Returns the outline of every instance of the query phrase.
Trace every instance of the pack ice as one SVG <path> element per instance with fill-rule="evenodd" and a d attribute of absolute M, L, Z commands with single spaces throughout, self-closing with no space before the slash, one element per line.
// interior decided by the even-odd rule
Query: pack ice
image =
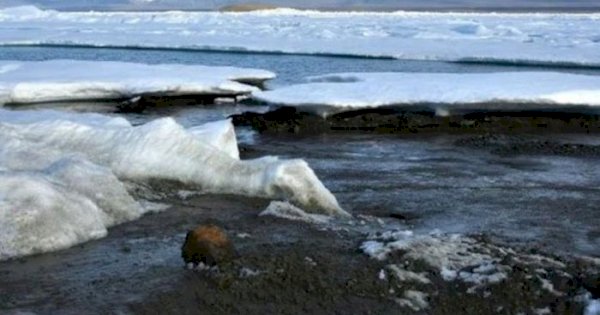
<path fill-rule="evenodd" d="M 498 72 L 493 73 L 340 73 L 308 78 L 309 82 L 280 88 L 270 91 L 258 91 L 252 94 L 255 99 L 277 105 L 295 106 L 306 112 L 310 112 L 324 116 L 346 111 L 396 105 L 422 105 L 444 112 L 454 109 L 465 108 L 473 110 L 498 109 L 530 109 L 578 105 L 586 107 L 600 106 L 600 76 L 547 72 Z"/>
<path fill-rule="evenodd" d="M 200 12 L 61 12 L 26 6 L 0 9 L 0 45 L 81 45 L 101 47 L 152 47 L 156 48 L 270 52 L 388 57 L 403 59 L 534 64 L 564 64 L 580 66 L 600 66 L 600 42 L 598 33 L 600 13 L 569 14 L 561 13 L 489 13 L 367 12 L 321 12 L 284 9 L 242 13 Z"/>
<path fill-rule="evenodd" d="M 17 61 L 0 61 L 0 104 L 36 103 L 42 102 L 89 100 L 121 100 L 143 95 L 199 95 L 234 96 L 251 93 L 259 88 L 239 82 L 259 83 L 274 77 L 273 73 L 264 70 L 227 67 L 213 67 L 198 65 L 164 64 L 151 65 L 135 63 L 102 61 L 50 60 L 37 62 Z"/>
<path fill-rule="evenodd" d="M 240 160 L 233 127 L 228 119 L 187 130 L 170 118 L 159 119 L 140 126 L 131 126 L 126 120 L 94 114 L 66 114 L 50 111 L 9 111 L 0 109 L 0 260 L 59 249 L 106 235 L 108 227 L 137 218 L 149 210 L 141 206 L 127 191 L 125 181 L 134 183 L 152 179 L 170 180 L 207 192 L 243 195 L 287 200 L 307 210 L 332 215 L 348 215 L 339 206 L 336 199 L 318 179 L 304 160 L 281 160 L 276 157 L 268 157 L 252 160 Z"/>

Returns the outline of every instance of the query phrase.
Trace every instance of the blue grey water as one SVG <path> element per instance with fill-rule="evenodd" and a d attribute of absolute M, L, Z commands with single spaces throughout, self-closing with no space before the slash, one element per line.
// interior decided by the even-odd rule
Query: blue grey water
<path fill-rule="evenodd" d="M 600 256 L 600 170 L 595 159 L 570 158 L 555 156 L 527 156 L 505 157 L 492 154 L 486 151 L 454 147 L 452 137 L 443 135 L 425 138 L 365 135 L 326 135 L 300 139 L 259 135 L 243 130 L 237 130 L 243 144 L 251 147 L 259 155 L 269 154 L 305 158 L 346 209 L 356 214 L 384 214 L 397 213 L 412 218 L 406 222 L 406 228 L 422 232 L 437 230 L 460 233 L 485 233 L 511 243 L 538 245 L 563 252 Z M 336 72 L 398 71 L 407 72 L 453 72 L 460 73 L 506 71 L 561 71 L 600 75 L 600 69 L 560 68 L 447 63 L 443 62 L 294 55 L 209 52 L 166 50 L 78 48 L 74 47 L 0 47 L 0 60 L 41 60 L 61 58 L 67 59 L 131 61 L 149 63 L 172 63 L 217 65 L 262 68 L 276 72 L 279 77 L 269 84 L 270 88 L 301 82 L 307 76 Z M 138 115 L 126 115 L 128 119 L 137 124 L 162 116 L 172 116 L 184 125 L 191 126 L 226 117 L 231 114 L 254 109 L 247 106 L 220 105 L 216 106 L 169 108 Z M 593 136 L 565 135 L 569 141 L 600 144 L 600 139 Z M 86 109 L 87 104 L 69 105 L 69 109 Z"/>
<path fill-rule="evenodd" d="M 153 64 L 161 63 L 198 64 L 217 66 L 229 66 L 259 68 L 272 71 L 277 74 L 277 78 L 270 82 L 270 87 L 274 87 L 302 82 L 305 77 L 331 73 L 342 72 L 438 72 L 463 73 L 513 71 L 555 71 L 593 75 L 600 75 L 600 69 L 596 68 L 530 66 L 524 65 L 468 64 L 438 61 L 426 61 L 334 56 L 303 55 L 268 53 L 220 52 L 168 49 L 137 49 L 115 48 L 31 46 L 9 47 L 0 47 L 0 60 L 20 60 L 37 61 L 55 59 L 93 60 L 137 62 Z"/>

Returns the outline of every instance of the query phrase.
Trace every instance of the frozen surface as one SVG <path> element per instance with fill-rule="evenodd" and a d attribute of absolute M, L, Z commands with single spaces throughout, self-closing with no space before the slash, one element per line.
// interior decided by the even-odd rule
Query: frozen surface
<path fill-rule="evenodd" d="M 0 109 L 0 123 L 24 124 L 28 124 L 40 122 L 59 121 L 68 121 L 91 126 L 114 126 L 131 127 L 131 125 L 127 119 L 120 117 L 113 117 L 105 115 L 93 113 L 79 113 L 44 109 L 32 110 L 8 110 Z M 198 127 L 204 129 L 204 125 Z"/>
<path fill-rule="evenodd" d="M 117 119 L 105 118 L 92 114 L 66 114 L 62 120 L 59 113 L 47 111 L 49 119 L 44 120 L 34 114 L 27 120 L 25 114 L 0 110 L 0 260 L 30 254 L 59 249 L 106 235 L 108 227 L 137 218 L 147 211 L 152 211 L 152 207 L 143 207 L 129 195 L 124 182 L 141 182 L 151 179 L 177 181 L 194 189 L 207 192 L 235 194 L 287 200 L 311 211 L 335 215 L 347 215 L 339 206 L 335 197 L 325 188 L 304 160 L 282 160 L 272 157 L 243 161 L 239 159 L 231 121 L 216 122 L 190 130 L 185 129 L 170 118 L 159 119 L 140 126 L 134 127 Z"/>
<path fill-rule="evenodd" d="M 409 258 L 415 260 L 421 260 L 437 270 L 442 278 L 447 281 L 459 280 L 477 285 L 500 282 L 507 277 L 506 266 L 500 265 L 496 253 L 503 250 L 490 245 L 485 245 L 474 239 L 456 234 L 452 235 L 433 234 L 427 235 L 415 235 L 410 231 L 387 231 L 380 234 L 371 235 L 368 240 L 361 245 L 362 251 L 374 259 L 383 260 L 387 259 L 390 254 L 396 252 L 402 252 L 404 258 Z M 406 275 L 393 270 L 399 278 Z"/>
<path fill-rule="evenodd" d="M 584 315 L 600 315 L 600 300 L 596 299 L 596 300 L 589 299 L 591 300 L 589 300 L 584 312 Z"/>
<path fill-rule="evenodd" d="M 239 150 L 237 144 L 235 129 L 230 119 L 206 123 L 202 125 L 190 128 L 188 130 L 192 135 L 203 141 L 207 142 L 217 148 L 231 157 L 235 159 L 239 159 Z"/>
<path fill-rule="evenodd" d="M 552 63 L 588 66 L 600 66 L 600 42 L 597 31 L 600 20 L 600 14 L 552 14 L 526 13 L 522 14 L 397 12 L 379 13 L 297 11 L 284 9 L 258 12 L 236 13 L 202 12 L 60 12 L 29 7 L 15 7 L 0 10 L 0 43 L 34 45 L 41 44 L 133 47 L 272 52 L 390 57 L 403 59 L 544 64 Z"/>
<path fill-rule="evenodd" d="M 301 209 L 287 202 L 276 201 L 272 201 L 265 210 L 260 213 L 259 216 L 272 216 L 276 217 L 295 221 L 299 221 L 312 224 L 321 224 L 328 223 L 331 218 L 324 215 L 308 213 Z"/>
<path fill-rule="evenodd" d="M 106 228 L 113 225 L 138 218 L 143 212 L 142 208 L 127 192 L 124 186 L 109 169 L 91 163 L 84 160 L 67 158 L 59 160 L 46 168 L 38 171 L 18 172 L 20 171 L 0 171 L 0 260 L 20 256 L 65 248 L 81 242 L 105 236 L 107 232 Z"/>
<path fill-rule="evenodd" d="M 583 75 L 548 72 L 503 72 L 498 73 L 472 73 L 468 74 L 450 73 L 343 73 L 308 78 L 310 82 L 252 94 L 255 99 L 273 104 L 295 106 L 307 111 L 325 116 L 333 113 L 360 109 L 394 105 L 426 105 L 436 109 L 443 110 L 458 107 L 487 108 L 501 106 L 505 107 L 509 104 L 532 107 L 540 106 L 545 107 L 559 105 L 575 105 L 596 106 L 600 105 L 600 77 Z"/>
<path fill-rule="evenodd" d="M 0 103 L 27 103 L 59 101 L 124 99 L 146 94 L 184 95 L 189 94 L 231 95 L 248 94 L 258 88 L 235 81 L 263 81 L 274 77 L 273 73 L 263 70 L 228 67 L 212 67 L 196 65 L 163 64 L 152 65 L 118 62 L 96 61 L 52 60 L 39 62 L 0 61 Z"/>
<path fill-rule="evenodd" d="M 428 294 L 420 291 L 410 290 L 405 290 L 402 298 L 395 298 L 396 303 L 401 306 L 410 308 L 416 312 L 421 311 L 429 307 L 429 303 L 427 302 Z"/>

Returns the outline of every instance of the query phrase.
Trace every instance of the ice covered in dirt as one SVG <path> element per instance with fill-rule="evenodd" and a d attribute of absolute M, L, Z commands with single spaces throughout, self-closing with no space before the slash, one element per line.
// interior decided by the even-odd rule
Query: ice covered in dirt
<path fill-rule="evenodd" d="M 23 124 L 28 124 L 40 122 L 61 121 L 68 121 L 91 126 L 116 126 L 131 127 L 130 122 L 125 118 L 94 113 L 84 113 L 50 110 L 45 109 L 27 110 L 5 110 L 0 108 L 0 123 Z M 200 128 L 205 128 L 204 125 L 197 127 Z"/>
<path fill-rule="evenodd" d="M 363 252 L 373 258 L 380 260 L 385 260 L 392 254 L 396 252 L 402 253 L 402 257 L 423 261 L 436 270 L 441 278 L 447 281 L 459 280 L 477 285 L 500 282 L 507 278 L 507 267 L 499 263 L 501 254 L 503 250 L 495 246 L 486 246 L 472 238 L 459 235 L 430 234 L 426 235 L 415 235 L 409 231 L 387 231 L 380 234 L 374 234 L 360 246 Z M 389 269 L 401 280 L 412 280 L 427 283 L 427 279 L 424 274 L 408 273 L 396 266 Z"/>
<path fill-rule="evenodd" d="M 259 216 L 271 216 L 289 220 L 298 221 L 313 224 L 324 224 L 330 221 L 331 217 L 325 215 L 310 213 L 308 213 L 301 209 L 287 202 L 276 201 L 272 201 L 265 210 L 260 213 Z"/>
<path fill-rule="evenodd" d="M 16 104 L 61 101 L 94 100 L 118 100 L 127 99 L 142 95 L 198 95 L 231 96 L 247 94 L 259 89 L 239 82 L 255 81 L 260 82 L 273 78 L 275 74 L 264 70 L 229 67 L 213 67 L 198 65 L 164 64 L 153 65 L 133 63 L 105 61 L 48 60 L 50 61 L 0 61 L 0 105 L 8 103 Z"/>
<path fill-rule="evenodd" d="M 346 111 L 397 105 L 416 105 L 425 106 L 439 111 L 451 112 L 454 108 L 485 109 L 531 109 L 578 105 L 593 107 L 600 105 L 600 76 L 596 76 L 546 72 L 502 72 L 498 73 L 349 73 L 333 74 L 309 78 L 309 82 L 280 88 L 273 90 L 253 93 L 254 98 L 271 104 L 293 106 L 305 111 L 325 116 Z"/>
<path fill-rule="evenodd" d="M 156 48 L 272 52 L 387 57 L 402 59 L 543 64 L 564 64 L 582 66 L 600 66 L 600 43 L 597 30 L 600 17 L 598 13 L 567 14 L 563 13 L 467 13 L 445 12 L 322 12 L 285 9 L 241 13 L 205 12 L 60 12 L 28 6 L 0 9 L 0 45 L 85 45 L 101 47 L 152 47 Z"/>
<path fill-rule="evenodd" d="M 132 126 L 119 120 L 87 114 L 66 114 L 63 120 L 58 112 L 50 113 L 48 121 L 34 115 L 28 120 L 23 115 L 0 109 L 0 225 L 0 260 L 19 256 L 64 248 L 87 240 L 104 236 L 108 227 L 137 218 L 149 209 L 142 207 L 128 192 L 123 182 L 143 182 L 153 179 L 177 182 L 192 189 L 212 193 L 234 194 L 286 200 L 310 211 L 331 215 L 348 215 L 339 206 L 336 199 L 319 180 L 304 160 L 283 160 L 271 157 L 243 161 L 239 159 L 233 128 L 230 121 L 215 122 L 188 131 L 170 118 L 159 119 L 140 126 Z"/>

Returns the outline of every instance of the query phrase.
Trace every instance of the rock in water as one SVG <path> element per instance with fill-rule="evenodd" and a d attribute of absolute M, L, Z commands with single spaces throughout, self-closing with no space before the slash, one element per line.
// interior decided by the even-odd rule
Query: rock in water
<path fill-rule="evenodd" d="M 221 265 L 230 261 L 234 258 L 234 250 L 233 245 L 223 229 L 213 224 L 199 225 L 196 229 L 187 233 L 186 239 L 182 249 L 182 257 L 186 264 L 191 263 L 197 265 L 201 262 L 208 266 Z"/>

